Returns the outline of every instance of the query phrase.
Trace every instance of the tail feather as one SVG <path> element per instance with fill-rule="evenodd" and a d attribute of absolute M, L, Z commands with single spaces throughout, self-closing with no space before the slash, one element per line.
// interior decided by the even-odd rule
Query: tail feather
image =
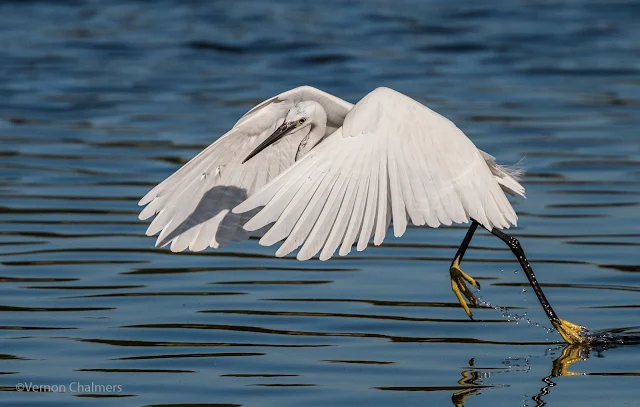
<path fill-rule="evenodd" d="M 519 180 L 524 173 L 524 170 L 517 164 L 514 166 L 505 166 L 497 164 L 493 156 L 480 150 L 480 152 L 495 178 L 500 185 L 503 191 L 515 196 L 516 195 L 526 198 L 525 189 L 519 182 Z"/>

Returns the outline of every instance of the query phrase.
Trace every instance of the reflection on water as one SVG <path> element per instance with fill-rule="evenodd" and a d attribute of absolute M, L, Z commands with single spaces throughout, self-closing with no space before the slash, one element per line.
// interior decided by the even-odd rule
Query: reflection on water
<path fill-rule="evenodd" d="M 506 4 L 431 1 L 310 3 L 301 1 L 163 2 L 160 7 L 144 1 L 0 2 L 0 345 L 0 399 L 8 405 L 114 404 L 114 398 L 129 405 L 287 406 L 366 405 L 622 405 L 638 398 L 638 308 L 640 159 L 639 126 L 640 85 L 636 58 L 638 7 L 628 2 L 556 2 L 552 6 L 517 2 Z M 412 96 L 455 121 L 478 145 L 506 164 L 519 162 L 527 171 L 523 181 L 529 199 L 514 201 L 521 220 L 516 231 L 551 302 L 561 317 L 585 325 L 609 340 L 594 347 L 565 346 L 549 325 L 515 260 L 497 239 L 480 232 L 465 258 L 465 271 L 482 282 L 481 299 L 496 306 L 474 308 L 475 321 L 469 320 L 450 291 L 448 265 L 467 227 L 459 225 L 438 230 L 410 227 L 402 239 L 387 238 L 385 245 L 326 262 L 277 259 L 254 239 L 215 250 L 175 254 L 153 247 L 154 240 L 143 235 L 147 225 L 137 220 L 139 198 L 229 128 L 247 109 L 271 95 L 307 83 L 354 102 L 376 86 L 388 86 Z M 122 386 L 120 393 L 94 387 L 82 392 L 69 391 L 72 383 Z M 16 391 L 19 382 L 48 386 L 39 391 Z"/>

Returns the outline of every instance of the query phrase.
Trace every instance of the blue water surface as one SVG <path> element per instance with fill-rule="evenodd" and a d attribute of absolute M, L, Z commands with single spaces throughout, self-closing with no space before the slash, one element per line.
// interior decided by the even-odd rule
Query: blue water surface
<path fill-rule="evenodd" d="M 451 293 L 448 266 L 466 230 L 464 224 L 437 230 L 411 227 L 400 240 L 389 234 L 383 245 L 326 262 L 273 258 L 273 250 L 252 240 L 205 252 L 176 254 L 154 247 L 154 239 L 144 236 L 147 224 L 137 219 L 139 198 L 227 130 L 254 104 L 297 85 L 311 85 L 353 102 L 378 86 L 388 86 L 412 97 L 454 121 L 480 147 L 503 163 L 523 166 L 527 199 L 513 199 L 520 223 L 512 233 L 520 239 L 550 301 L 561 317 L 597 330 L 623 335 L 639 335 L 640 291 L 640 5 L 629 1 L 322 1 L 118 1 L 0 1 L 0 406 L 126 405 L 137 406 L 525 406 L 635 405 L 639 397 L 640 347 L 631 345 L 605 348 L 566 346 L 551 327 L 511 253 L 499 240 L 483 231 L 475 237 L 462 267 L 482 283 L 481 299 L 500 308 L 474 308 L 475 321 L 469 320 Z"/>

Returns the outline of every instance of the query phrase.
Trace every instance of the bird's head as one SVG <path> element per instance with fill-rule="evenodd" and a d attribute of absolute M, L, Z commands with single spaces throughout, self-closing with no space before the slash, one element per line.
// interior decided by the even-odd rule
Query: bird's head
<path fill-rule="evenodd" d="M 244 163 L 252 158 L 270 145 L 273 144 L 287 135 L 302 131 L 309 133 L 313 125 L 320 116 L 324 116 L 326 122 L 326 114 L 320 105 L 314 101 L 304 101 L 297 104 L 289 110 L 282 124 L 269 136 L 252 151 L 243 161 Z"/>
<path fill-rule="evenodd" d="M 297 104 L 291 109 L 289 111 L 285 117 L 283 125 L 288 124 L 295 127 L 295 131 L 311 125 L 311 123 L 317 114 L 318 107 L 322 108 L 316 101 L 304 101 Z"/>

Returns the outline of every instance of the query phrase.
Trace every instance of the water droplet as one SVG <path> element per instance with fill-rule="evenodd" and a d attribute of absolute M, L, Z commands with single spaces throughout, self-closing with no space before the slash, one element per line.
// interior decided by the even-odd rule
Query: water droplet
<path fill-rule="evenodd" d="M 514 270 L 514 273 L 517 274 L 518 274 L 518 270 Z"/>
<path fill-rule="evenodd" d="M 526 288 L 523 288 L 522 291 L 524 293 L 528 292 L 527 291 Z"/>

